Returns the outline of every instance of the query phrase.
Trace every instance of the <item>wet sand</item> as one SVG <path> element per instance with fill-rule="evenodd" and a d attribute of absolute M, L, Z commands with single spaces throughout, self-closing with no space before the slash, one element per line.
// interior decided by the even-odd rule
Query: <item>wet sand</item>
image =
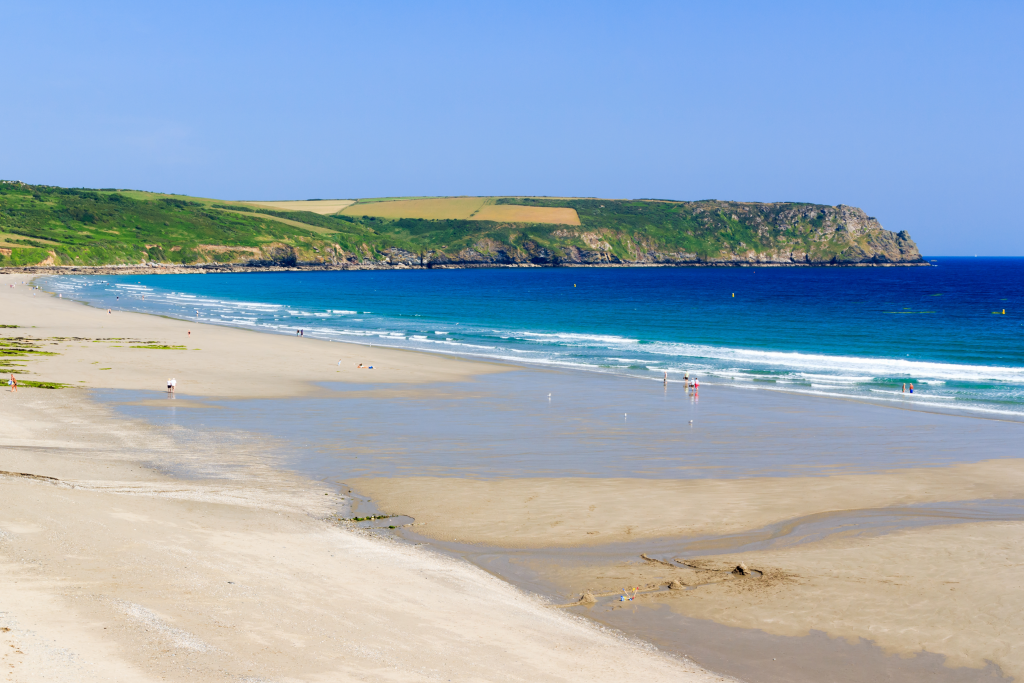
<path fill-rule="evenodd" d="M 413 542 L 426 542 L 470 561 L 505 579 L 560 600 L 564 608 L 647 639 L 668 650 L 685 654 L 706 666 L 748 681 L 839 682 L 1011 680 L 1016 671 L 1019 614 L 1006 598 L 1018 591 L 1019 552 L 1015 548 L 1024 527 L 1024 500 L 888 508 L 819 515 L 742 534 L 701 539 L 660 539 L 578 548 L 517 549 L 432 541 L 408 530 L 402 533 Z M 634 600 L 622 601 L 624 591 L 638 587 Z M 1015 524 L 977 522 L 1013 518 Z M 938 565 L 935 548 L 944 548 Z M 991 662 L 1000 659 L 1006 670 Z"/>
<path fill-rule="evenodd" d="M 650 640 L 674 653 L 693 655 L 700 664 L 752 681 L 818 681 L 823 670 L 838 672 L 830 680 L 860 683 L 882 673 L 891 681 L 1000 679 L 1017 671 L 1019 654 L 1004 646 L 1020 626 L 1014 618 L 984 621 L 992 595 L 1019 607 L 1024 591 L 991 581 L 972 562 L 991 548 L 972 528 L 1019 530 L 1024 516 L 1024 463 L 1018 458 L 981 459 L 986 455 L 1016 454 L 1023 424 L 882 408 L 845 401 L 827 401 L 706 387 L 698 411 L 679 414 L 695 406 L 668 401 L 659 385 L 585 376 L 580 382 L 603 389 L 561 411 L 546 401 L 545 382 L 566 387 L 563 373 L 520 371 L 420 389 L 351 387 L 273 407 L 286 428 L 262 427 L 268 436 L 303 447 L 282 459 L 291 467 L 346 484 L 368 500 L 357 505 L 360 516 L 380 511 L 411 516 L 415 521 L 398 533 L 413 543 L 424 543 L 469 560 L 508 581 L 567 605 L 589 590 L 599 596 L 629 586 L 651 586 L 658 597 L 643 594 L 625 611 L 608 597 L 570 610 Z M 214 402 L 217 412 L 171 416 L 130 399 L 119 410 L 192 429 L 260 428 L 271 415 L 260 401 Z M 748 555 L 766 578 L 757 582 L 710 584 L 694 589 L 711 595 L 706 601 L 683 599 L 665 587 L 674 578 L 690 584 L 681 566 L 675 574 L 660 563 L 679 557 L 729 568 Z M 950 618 L 941 617 L 947 596 L 923 568 L 938 562 L 974 593 Z M 895 578 L 904 574 L 922 577 L 904 611 L 884 611 Z M 811 553 L 846 543 L 855 559 L 842 573 Z M 930 527 L 947 527 L 963 561 L 954 563 Z M 635 428 L 614 420 L 609 394 L 628 405 Z M 769 672 L 758 665 L 765 653 L 790 653 Z M 773 421 L 782 426 L 766 446 L 749 436 L 769 432 Z M 608 477 L 629 468 L 643 470 L 650 478 Z M 743 415 L 744 426 L 730 432 L 725 417 Z M 446 476 L 401 476 L 402 472 L 443 472 Z M 791 476 L 755 476 L 767 471 L 790 472 Z M 864 609 L 848 615 L 850 601 Z M 701 426 L 688 427 L 691 413 Z M 549 476 L 507 476 L 543 472 Z"/>
<path fill-rule="evenodd" d="M 639 539 L 730 534 L 817 513 L 931 502 L 1024 497 L 1024 461 L 1000 460 L 935 468 L 911 468 L 883 474 L 723 480 L 676 480 L 583 478 L 474 480 L 450 477 L 352 479 L 348 483 L 371 498 L 382 511 L 412 515 L 418 522 L 417 530 L 440 540 L 529 548 L 586 546 Z"/>

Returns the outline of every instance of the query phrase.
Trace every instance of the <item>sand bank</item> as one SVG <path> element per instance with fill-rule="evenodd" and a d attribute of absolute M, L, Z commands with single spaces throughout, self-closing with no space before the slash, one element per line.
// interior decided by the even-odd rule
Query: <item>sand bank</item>
<path fill-rule="evenodd" d="M 23 284 L 11 289 L 7 285 L 26 279 L 16 275 L 0 275 L 0 324 L 19 326 L 5 331 L 8 337 L 25 337 L 43 351 L 59 354 L 33 358 L 18 375 L 30 380 L 58 382 L 76 386 L 133 389 L 163 389 L 168 378 L 177 378 L 179 394 L 241 398 L 313 395 L 319 391 L 314 382 L 413 383 L 452 381 L 505 369 L 499 365 L 378 347 L 348 344 L 285 335 L 255 334 L 247 330 L 201 324 L 149 315 L 106 310 L 55 298 L 41 291 L 35 295 Z M 360 363 L 375 369 L 358 369 Z M 12 357 L 12 363 L 26 362 Z"/>
<path fill-rule="evenodd" d="M 0 392 L 0 516 L 0 638 L 6 679 L 19 681 L 294 680 L 619 680 L 710 681 L 724 679 L 555 610 L 473 566 L 418 548 L 370 537 L 326 520 L 347 510 L 347 501 L 334 490 L 280 470 L 257 443 L 168 434 L 147 424 L 120 418 L 75 390 L 26 389 Z M 428 356 L 199 326 L 135 314 L 113 314 L 7 287 L 10 277 L 0 280 L 0 323 L 23 326 L 6 332 L 45 341 L 59 356 L 24 359 L 30 379 L 127 388 L 151 388 L 173 374 L 193 395 L 274 396 L 316 391 L 308 385 L 330 371 L 368 381 L 355 370 L 337 370 L 337 360 L 381 363 L 378 376 L 389 382 L 439 381 L 494 369 L 490 366 Z M 114 337 L 200 347 L 202 351 L 134 349 Z M 184 479 L 161 473 L 182 470 Z"/>
<path fill-rule="evenodd" d="M 907 468 L 879 474 L 760 478 L 675 480 L 606 478 L 528 478 L 477 480 L 448 477 L 405 477 L 354 479 L 348 482 L 373 500 L 382 511 L 413 516 L 421 524 L 416 531 L 438 539 L 516 548 L 575 547 L 653 538 L 730 534 L 816 513 L 932 502 L 1015 498 L 1024 497 L 1024 459 L 1006 459 L 931 468 Z"/>
<path fill-rule="evenodd" d="M 813 630 L 854 643 L 863 637 L 888 652 L 905 657 L 927 652 L 945 656 L 944 666 L 984 670 L 990 662 L 1018 681 L 1024 674 L 1024 646 L 1019 636 L 1024 630 L 1024 522 L 992 522 L 910 529 L 876 537 L 832 538 L 822 542 L 767 552 L 752 552 L 701 559 L 679 558 L 700 568 L 696 571 L 680 565 L 671 558 L 584 565 L 551 563 L 532 567 L 570 592 L 615 593 L 630 585 L 656 588 L 638 595 L 634 604 L 642 608 L 667 608 L 681 615 L 782 636 L 806 636 Z M 612 603 L 593 607 L 594 617 L 622 626 L 612 611 L 626 608 Z M 746 577 L 731 572 L 741 563 L 752 572 Z M 687 588 L 665 589 L 674 579 Z M 951 680 L 968 680 L 968 672 L 962 672 Z M 807 654 L 811 657 L 815 646 L 807 644 Z"/>

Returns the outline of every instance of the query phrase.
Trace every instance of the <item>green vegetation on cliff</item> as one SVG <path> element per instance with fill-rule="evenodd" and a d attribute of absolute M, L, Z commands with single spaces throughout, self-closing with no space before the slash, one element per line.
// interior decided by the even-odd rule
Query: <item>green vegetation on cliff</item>
<path fill-rule="evenodd" d="M 69 266 L 161 264 L 332 265 L 336 266 L 557 264 L 910 263 L 922 261 L 907 233 L 892 234 L 858 209 L 796 203 L 682 202 L 590 199 L 496 198 L 495 204 L 572 208 L 578 213 L 581 225 L 533 224 L 467 220 L 392 219 L 359 215 L 350 208 L 345 215 L 276 210 L 241 203 L 131 191 L 73 189 L 0 182 L 0 267 L 44 265 Z"/>

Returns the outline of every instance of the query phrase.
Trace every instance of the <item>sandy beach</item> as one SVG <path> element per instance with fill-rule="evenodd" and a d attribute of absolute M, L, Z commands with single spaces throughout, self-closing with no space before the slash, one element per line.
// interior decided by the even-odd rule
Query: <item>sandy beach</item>
<path fill-rule="evenodd" d="M 509 395 L 519 381 L 565 381 L 550 373 L 515 378 L 516 367 L 394 349 L 328 342 L 93 308 L 9 285 L 19 277 L 4 275 L 1 325 L 26 348 L 58 354 L 10 356 L 28 372 L 23 379 L 126 392 L 121 408 L 74 389 L 3 391 L 3 511 L 0 516 L 3 588 L 0 636 L 14 680 L 340 680 L 723 680 L 707 668 L 753 683 L 808 681 L 1020 680 L 1024 673 L 1020 540 L 1024 522 L 998 507 L 1024 499 L 1024 460 L 1014 457 L 1024 424 L 895 410 L 854 402 L 704 389 L 701 442 L 687 436 L 691 460 L 670 457 L 681 432 L 658 421 L 606 424 L 586 414 L 586 384 L 571 385 L 580 397 L 560 412 L 532 401 L 539 385 Z M 166 414 L 169 406 L 189 414 L 252 414 L 249 425 L 272 419 L 296 422 L 291 429 L 201 429 L 187 419 L 162 423 L 137 416 Z M 336 521 L 369 510 L 413 517 L 414 525 L 384 538 Z M 323 459 L 380 455 L 384 474 L 338 478 Z M 631 442 L 650 459 L 626 458 L 647 476 L 617 476 L 616 453 Z M 298 420 L 303 411 L 335 410 L 346 401 L 335 432 L 324 422 Z M 329 454 L 306 460 L 284 457 L 299 436 Z M 498 472 L 552 472 L 544 476 L 484 476 L 475 463 L 485 455 Z M 158 394 L 169 376 L 178 379 L 178 399 Z M 643 637 L 661 650 L 601 628 L 601 623 Z M 624 585 L 641 588 L 634 601 L 617 602 Z M 670 405 L 658 390 L 645 409 Z M 885 465 L 885 450 L 899 452 L 898 465 Z M 621 379 L 599 385 L 613 395 Z"/>
<path fill-rule="evenodd" d="M 559 611 L 467 563 L 331 522 L 348 511 L 346 499 L 335 489 L 284 471 L 252 444 L 200 438 L 185 441 L 142 422 L 126 420 L 74 389 L 24 388 L 2 392 L 2 459 L 0 463 L 0 662 L 4 681 L 435 680 L 725 680 L 689 663 Z M 151 316 L 108 312 L 30 292 L 18 276 L 2 276 L 0 315 L 8 333 L 56 355 L 9 357 L 21 379 L 96 387 L 159 390 L 169 376 L 192 396 L 279 397 L 317 393 L 316 380 L 375 381 L 412 384 L 465 378 L 500 367 L 429 356 L 203 326 Z M 137 348 L 132 346 L 186 346 L 188 350 Z M 190 478 L 171 477 L 169 471 L 189 471 Z M 357 363 L 374 364 L 374 371 L 356 369 Z"/>

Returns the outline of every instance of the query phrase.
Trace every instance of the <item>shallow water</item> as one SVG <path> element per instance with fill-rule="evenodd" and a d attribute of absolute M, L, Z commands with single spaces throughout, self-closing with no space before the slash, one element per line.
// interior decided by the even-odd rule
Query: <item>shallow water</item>
<path fill-rule="evenodd" d="M 575 372 L 526 370 L 483 376 L 474 381 L 430 386 L 325 384 L 322 396 L 296 399 L 194 400 L 211 409 L 179 408 L 187 394 L 169 401 L 159 392 L 97 390 L 94 394 L 126 415 L 198 430 L 239 430 L 267 436 L 287 465 L 317 478 L 336 481 L 371 476 L 731 478 L 757 476 L 827 475 L 1020 457 L 1024 423 L 884 408 L 860 402 L 705 385 L 697 396 L 676 382 L 666 386 L 628 378 Z"/>

